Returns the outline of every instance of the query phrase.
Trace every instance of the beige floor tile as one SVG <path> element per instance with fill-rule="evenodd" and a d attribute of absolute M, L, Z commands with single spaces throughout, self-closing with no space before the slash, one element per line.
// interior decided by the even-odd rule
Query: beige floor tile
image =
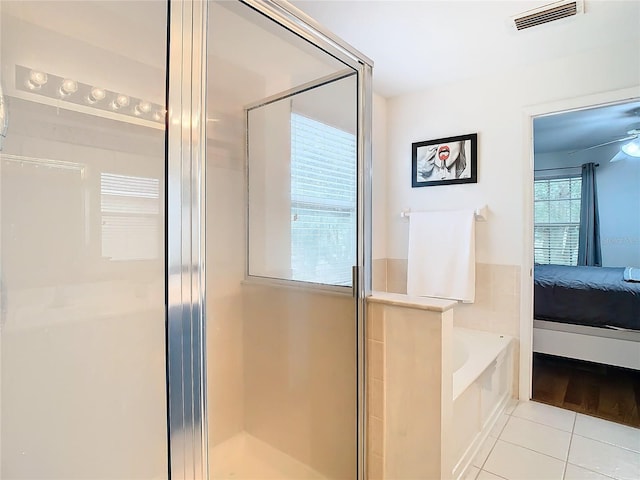
<path fill-rule="evenodd" d="M 570 433 L 541 424 L 517 417 L 511 416 L 499 439 L 554 457 L 560 460 L 566 461 L 568 453 L 571 437 Z"/>
<path fill-rule="evenodd" d="M 571 432 L 573 428 L 576 413 L 548 405 L 531 401 L 519 403 L 511 415 L 514 416 L 550 426 L 565 431 Z"/>
<path fill-rule="evenodd" d="M 622 425 L 586 415 L 578 414 L 576 420 L 574 431 L 575 434 L 638 452 L 640 452 L 640 429 Z"/>
<path fill-rule="evenodd" d="M 564 480 L 611 480 L 611 478 L 575 465 L 567 464 L 565 473 Z"/>
<path fill-rule="evenodd" d="M 574 435 L 572 439 L 568 460 L 572 464 L 618 479 L 630 479 L 637 480 L 640 476 L 640 455 L 635 452 L 601 442 L 576 435 Z"/>
<path fill-rule="evenodd" d="M 509 480 L 561 480 L 563 475 L 565 462 L 534 451 L 509 443 L 498 440 L 482 469 Z"/>

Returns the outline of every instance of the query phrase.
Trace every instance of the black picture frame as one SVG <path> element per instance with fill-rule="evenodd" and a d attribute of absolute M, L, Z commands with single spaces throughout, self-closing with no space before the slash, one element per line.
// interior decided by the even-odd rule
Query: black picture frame
<path fill-rule="evenodd" d="M 412 187 L 418 187 L 472 183 L 477 183 L 477 133 L 441 138 L 433 140 L 412 143 Z"/>

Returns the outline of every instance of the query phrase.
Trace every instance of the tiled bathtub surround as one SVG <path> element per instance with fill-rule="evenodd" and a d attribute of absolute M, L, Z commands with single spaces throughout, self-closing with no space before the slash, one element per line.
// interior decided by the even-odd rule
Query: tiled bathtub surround
<path fill-rule="evenodd" d="M 383 315 L 376 315 L 371 312 L 367 316 L 367 386 L 367 429 L 368 433 L 367 444 L 368 478 L 372 480 L 383 478 L 384 434 L 383 423 L 385 403 L 384 388 L 384 320 Z"/>
<path fill-rule="evenodd" d="M 504 265 L 476 263 L 476 298 L 474 304 L 457 304 L 454 323 L 456 327 L 468 328 L 507 334 L 519 338 L 520 292 L 520 265 Z M 386 292 L 406 294 L 407 260 L 387 258 L 374 260 L 373 279 L 374 287 L 386 285 Z M 379 277 L 386 274 L 386 278 Z"/>
<path fill-rule="evenodd" d="M 385 292 L 389 291 L 387 288 L 387 258 L 381 258 L 379 259 L 372 259 L 372 289 L 375 291 L 380 291 Z"/>
<path fill-rule="evenodd" d="M 519 364 L 519 344 L 517 340 L 520 335 L 520 314 L 521 270 L 519 265 L 504 265 L 480 263 L 476 263 L 476 298 L 473 304 L 458 303 L 455 308 L 454 321 L 454 326 L 509 335 L 515 337 L 513 357 L 514 364 L 513 373 L 513 391 L 518 392 Z M 386 292 L 406 294 L 407 260 L 387 258 L 374 260 L 373 265 L 373 279 L 374 291 L 376 286 L 386 286 Z"/>
<path fill-rule="evenodd" d="M 367 299 L 368 315 L 368 386 L 368 479 L 440 478 L 444 472 L 450 472 L 452 467 L 451 450 L 447 441 L 443 441 L 443 435 L 448 435 L 452 425 L 452 409 L 451 356 L 443 353 L 443 348 L 450 344 L 453 325 L 452 302 L 438 299 L 411 298 L 406 296 L 381 293 Z"/>
<path fill-rule="evenodd" d="M 396 422 L 384 412 L 400 411 L 413 413 L 417 411 L 419 416 L 424 415 L 426 419 L 412 418 L 412 426 L 407 432 L 414 432 L 418 426 L 427 424 L 428 408 L 423 405 L 412 410 L 408 405 L 398 405 L 394 408 L 391 379 L 398 390 L 410 390 L 415 381 L 409 378 L 412 366 L 424 366 L 433 372 L 442 366 L 433 360 L 442 350 L 433 346 L 429 359 L 423 358 L 417 349 L 400 348 L 402 358 L 390 359 L 388 352 L 395 350 L 391 346 L 390 327 L 397 335 L 399 323 L 395 321 L 391 324 L 389 314 L 393 309 L 383 312 L 380 305 L 368 303 L 368 372 L 367 376 L 368 402 L 368 473 L 369 479 L 394 478 L 432 478 L 428 476 L 406 477 L 399 476 L 391 460 L 395 455 L 391 450 L 389 439 L 402 432 L 389 430 Z M 518 346 L 520 309 L 520 267 L 515 265 L 501 265 L 476 263 L 476 301 L 472 304 L 456 303 L 452 310 L 447 312 L 452 318 L 452 326 L 511 335 L 517 340 L 513 342 L 513 391 L 518 392 Z M 406 295 L 407 259 L 386 259 L 373 260 L 373 289 Z M 413 345 L 418 337 L 415 329 L 417 322 L 411 323 L 410 314 L 404 321 L 405 345 Z M 398 468 L 417 469 L 403 472 L 415 475 L 421 467 L 404 458 L 405 465 Z M 443 465 L 442 458 L 429 460 L 423 454 L 421 464 Z M 435 442 L 444 424 L 440 423 L 431 435 Z M 389 374 L 390 365 L 396 361 L 397 374 Z M 443 335 L 442 331 L 429 333 L 438 339 Z M 412 361 L 402 365 L 402 359 Z M 444 452 L 445 457 L 452 452 Z M 436 408 L 440 412 L 440 403 Z M 427 342 L 426 337 L 420 341 Z"/>

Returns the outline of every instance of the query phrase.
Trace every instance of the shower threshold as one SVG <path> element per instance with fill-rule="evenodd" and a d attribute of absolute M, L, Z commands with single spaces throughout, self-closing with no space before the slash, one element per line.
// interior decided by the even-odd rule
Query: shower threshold
<path fill-rule="evenodd" d="M 238 479 L 249 480 L 262 479 L 297 480 L 318 479 L 327 480 L 324 476 L 303 463 L 249 434 L 241 432 L 213 448 L 210 452 L 210 475 L 213 480 L 225 480 Z"/>

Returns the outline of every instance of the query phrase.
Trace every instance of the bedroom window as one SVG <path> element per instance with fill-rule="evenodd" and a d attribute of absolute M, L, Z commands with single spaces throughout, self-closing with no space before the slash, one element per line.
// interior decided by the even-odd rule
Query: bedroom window
<path fill-rule="evenodd" d="M 577 265 L 579 228 L 580 224 L 581 177 L 570 177 L 534 180 L 534 253 L 535 263 L 543 264 L 572 265 Z"/>
<path fill-rule="evenodd" d="M 351 286 L 351 267 L 355 264 L 356 208 L 356 140 L 353 134 L 292 112 L 291 119 L 291 255 L 292 280 L 335 285 Z"/>

